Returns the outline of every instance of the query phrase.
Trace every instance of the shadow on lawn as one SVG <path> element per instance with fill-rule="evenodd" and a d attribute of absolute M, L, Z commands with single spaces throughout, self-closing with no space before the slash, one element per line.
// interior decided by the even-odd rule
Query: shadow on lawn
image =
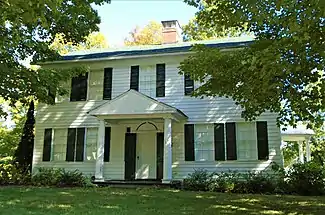
<path fill-rule="evenodd" d="M 12 215 L 13 214 L 61 214 L 125 214 L 140 215 L 147 214 L 202 214 L 206 215 L 219 214 L 320 214 L 324 214 L 325 210 L 325 197 L 280 196 L 268 195 L 247 195 L 233 194 L 194 192 L 189 192 L 173 190 L 147 189 L 122 189 L 112 188 L 66 189 L 44 188 L 2 188 L 0 191 L 0 214 Z"/>

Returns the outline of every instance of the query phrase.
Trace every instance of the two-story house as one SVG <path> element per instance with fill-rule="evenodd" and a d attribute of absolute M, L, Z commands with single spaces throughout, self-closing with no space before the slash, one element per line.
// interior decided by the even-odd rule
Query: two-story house
<path fill-rule="evenodd" d="M 190 50 L 192 43 L 185 43 L 180 40 L 177 21 L 163 21 L 163 35 L 164 43 L 160 45 L 132 47 L 124 47 L 120 49 L 94 50 L 77 52 L 66 55 L 59 61 L 42 63 L 43 68 L 65 68 L 77 65 L 87 65 L 91 72 L 68 81 L 67 86 L 70 90 L 70 95 L 65 97 L 57 97 L 55 105 L 40 104 L 37 111 L 35 141 L 33 163 L 33 172 L 39 167 L 52 167 L 73 170 L 77 169 L 89 176 L 95 176 L 96 181 L 115 180 L 155 179 L 168 183 L 173 179 L 182 179 L 199 167 L 211 172 L 234 170 L 242 171 L 263 170 L 269 167 L 273 160 L 282 166 L 282 156 L 280 150 L 281 137 L 279 128 L 276 124 L 276 114 L 264 113 L 256 121 L 246 122 L 241 116 L 242 109 L 230 99 L 221 97 L 194 98 L 190 95 L 199 84 L 179 73 L 178 65 L 191 54 Z M 235 51 L 248 45 L 251 41 L 238 38 L 200 42 L 212 47 Z"/>

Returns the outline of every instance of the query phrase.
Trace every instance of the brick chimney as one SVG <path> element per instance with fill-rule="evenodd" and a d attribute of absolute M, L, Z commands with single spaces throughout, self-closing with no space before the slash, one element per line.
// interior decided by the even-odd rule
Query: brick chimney
<path fill-rule="evenodd" d="M 181 28 L 178 21 L 176 20 L 168 20 L 164 21 L 161 21 L 161 22 L 163 26 L 162 34 L 163 38 L 163 44 L 170 44 L 177 43 L 182 41 L 181 32 Z"/>

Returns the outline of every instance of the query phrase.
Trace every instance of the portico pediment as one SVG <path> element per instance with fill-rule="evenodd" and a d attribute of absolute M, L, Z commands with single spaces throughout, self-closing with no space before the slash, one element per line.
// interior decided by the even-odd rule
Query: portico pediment
<path fill-rule="evenodd" d="M 103 116 L 126 115 L 147 115 L 154 114 L 158 115 L 169 114 L 177 115 L 178 118 L 187 118 L 186 115 L 176 108 L 154 99 L 137 91 L 131 89 L 118 96 L 112 100 L 106 102 L 90 111 L 89 114 L 95 116 Z"/>

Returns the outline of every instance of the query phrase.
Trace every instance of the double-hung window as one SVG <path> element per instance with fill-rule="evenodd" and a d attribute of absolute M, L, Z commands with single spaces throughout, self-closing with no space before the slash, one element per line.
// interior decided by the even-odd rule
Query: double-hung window
<path fill-rule="evenodd" d="M 80 162 L 84 160 L 85 139 L 85 133 L 86 129 L 84 128 L 69 128 L 68 131 L 67 143 L 66 154 L 66 161 L 78 161 Z"/>
<path fill-rule="evenodd" d="M 71 88 L 70 97 L 70 101 L 83 101 L 87 100 L 88 81 L 88 73 L 87 73 L 74 77 L 73 77 L 71 81 Z"/>

